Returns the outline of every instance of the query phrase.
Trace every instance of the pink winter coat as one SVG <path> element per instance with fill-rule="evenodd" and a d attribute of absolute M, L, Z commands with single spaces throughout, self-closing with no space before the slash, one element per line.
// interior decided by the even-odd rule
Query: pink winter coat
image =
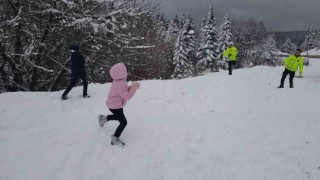
<path fill-rule="evenodd" d="M 109 92 L 108 97 L 106 104 L 109 109 L 120 109 L 124 107 L 126 105 L 127 101 L 133 97 L 135 93 L 137 88 L 136 86 L 128 87 L 126 80 L 128 75 L 126 66 L 122 63 L 118 63 L 111 67 L 110 72 L 110 74 L 113 80 L 112 85 Z"/>

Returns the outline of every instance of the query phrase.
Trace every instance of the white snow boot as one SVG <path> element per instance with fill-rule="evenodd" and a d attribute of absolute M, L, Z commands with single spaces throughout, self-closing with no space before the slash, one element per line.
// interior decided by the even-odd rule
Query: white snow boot
<path fill-rule="evenodd" d="M 98 114 L 99 126 L 102 127 L 106 124 L 108 120 L 107 121 L 107 116 L 103 116 L 101 113 L 99 116 Z"/>
<path fill-rule="evenodd" d="M 113 136 L 115 135 L 111 135 L 111 145 L 116 145 L 123 146 L 126 144 L 118 137 Z"/>

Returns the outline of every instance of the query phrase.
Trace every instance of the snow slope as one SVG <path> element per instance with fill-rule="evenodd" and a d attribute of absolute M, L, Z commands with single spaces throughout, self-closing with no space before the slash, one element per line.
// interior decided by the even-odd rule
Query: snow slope
<path fill-rule="evenodd" d="M 320 56 L 320 48 L 315 48 L 313 49 L 312 49 L 308 51 L 308 55 L 316 55 Z M 307 54 L 306 50 L 305 52 L 301 53 L 302 55 L 306 55 Z"/>
<path fill-rule="evenodd" d="M 280 180 L 320 180 L 320 112 L 319 108 L 320 96 L 320 61 L 311 59 L 311 66 L 305 67 L 304 79 L 295 78 L 295 89 L 288 89 L 288 78 L 284 89 L 277 89 L 284 67 L 257 67 L 246 69 L 235 70 L 233 76 L 228 76 L 226 71 L 208 74 L 204 76 L 181 80 L 159 80 L 141 81 L 141 88 L 124 109 L 129 123 L 121 137 L 128 145 L 124 148 L 110 146 L 110 135 L 114 133 L 118 122 L 109 122 L 105 128 L 98 127 L 97 117 L 99 113 L 109 114 L 108 110 L 105 106 L 105 101 L 110 84 L 89 84 L 89 94 L 93 96 L 88 99 L 81 98 L 82 87 L 75 88 L 70 92 L 68 101 L 60 101 L 61 92 L 25 92 L 0 94 L 0 180 L 7 180 L 132 180 Z"/>

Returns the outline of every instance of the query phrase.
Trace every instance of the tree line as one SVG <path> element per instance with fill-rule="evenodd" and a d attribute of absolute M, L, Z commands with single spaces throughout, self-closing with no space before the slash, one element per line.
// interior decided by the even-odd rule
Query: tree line
<path fill-rule="evenodd" d="M 66 63 L 70 57 L 68 49 L 70 44 L 80 44 L 81 51 L 86 57 L 88 78 L 89 82 L 98 83 L 111 82 L 108 70 L 114 63 L 121 62 L 127 64 L 130 80 L 184 78 L 198 75 L 208 71 L 217 71 L 226 66 L 222 53 L 229 44 L 235 44 L 240 50 L 238 68 L 264 64 L 277 66 L 278 62 L 275 52 L 279 49 L 273 33 L 267 30 L 263 22 L 258 22 L 253 19 L 245 20 L 230 20 L 228 16 L 224 18 L 222 24 L 218 24 L 214 14 L 214 6 L 210 6 L 208 14 L 202 21 L 201 27 L 198 31 L 194 25 L 194 20 L 190 14 L 176 17 L 172 19 L 166 19 L 159 11 L 159 4 L 153 4 L 146 0 L 115 0 L 111 1 L 89 0 L 84 1 L 60 0 L 38 0 L 34 1 L 6 0 L 0 0 L 2 4 L 0 8 L 0 91 L 55 91 L 63 89 L 67 86 L 69 77 L 69 68 Z M 314 44 L 319 41 L 315 40 L 310 42 Z"/>

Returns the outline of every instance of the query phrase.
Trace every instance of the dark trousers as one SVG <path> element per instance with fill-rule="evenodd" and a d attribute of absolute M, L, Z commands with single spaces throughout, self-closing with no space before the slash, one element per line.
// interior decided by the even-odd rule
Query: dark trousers
<path fill-rule="evenodd" d="M 236 64 L 236 61 L 228 61 L 228 63 L 229 75 L 232 75 L 232 66 Z"/>
<path fill-rule="evenodd" d="M 72 77 L 71 80 L 70 84 L 68 86 L 64 92 L 62 96 L 66 96 L 76 84 L 79 79 L 82 79 L 83 87 L 83 96 L 86 95 L 87 95 L 88 81 L 87 83 L 86 77 Z"/>
<path fill-rule="evenodd" d="M 110 109 L 110 111 L 114 114 L 112 115 L 108 115 L 107 118 L 108 121 L 113 120 L 118 120 L 120 123 L 115 132 L 114 136 L 116 137 L 120 137 L 127 124 L 127 121 L 123 111 L 123 108 L 119 109 Z"/>
<path fill-rule="evenodd" d="M 280 81 L 280 86 L 284 86 L 284 82 L 288 74 L 289 74 L 289 79 L 290 87 L 293 87 L 293 80 L 295 76 L 295 72 L 293 71 L 291 71 L 287 69 L 285 69 L 282 75 L 281 82 Z"/>

